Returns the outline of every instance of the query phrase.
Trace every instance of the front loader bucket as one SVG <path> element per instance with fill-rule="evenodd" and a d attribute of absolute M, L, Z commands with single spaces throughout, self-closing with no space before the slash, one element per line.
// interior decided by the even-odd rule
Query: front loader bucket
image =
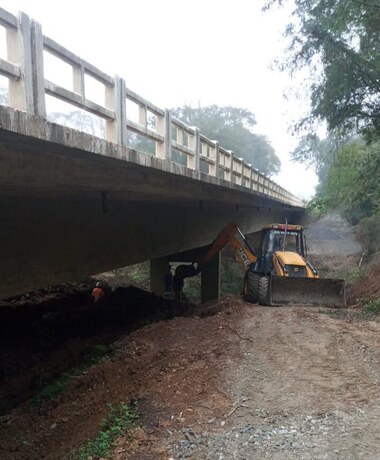
<path fill-rule="evenodd" d="M 272 297 L 271 301 L 272 305 L 289 305 L 295 304 L 343 307 L 346 306 L 345 291 L 345 281 L 341 279 L 323 279 L 307 278 L 285 277 L 272 277 L 271 283 L 272 291 Z"/>

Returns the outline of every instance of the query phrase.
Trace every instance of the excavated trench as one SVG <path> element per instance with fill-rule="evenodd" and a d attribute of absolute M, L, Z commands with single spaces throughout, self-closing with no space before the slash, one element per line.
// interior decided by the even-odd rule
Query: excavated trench
<path fill-rule="evenodd" d="M 206 315 L 212 314 L 213 307 L 196 306 L 163 299 L 133 286 L 117 288 L 113 291 L 109 290 L 105 300 L 100 303 L 92 303 L 90 299 L 91 283 L 83 283 L 79 285 L 67 285 L 26 295 L 0 303 L 0 415 L 4 415 L 16 406 L 29 399 L 64 373 L 91 361 L 92 357 L 100 351 L 107 354 L 109 345 L 121 336 L 129 333 L 147 324 L 179 316 Z"/>

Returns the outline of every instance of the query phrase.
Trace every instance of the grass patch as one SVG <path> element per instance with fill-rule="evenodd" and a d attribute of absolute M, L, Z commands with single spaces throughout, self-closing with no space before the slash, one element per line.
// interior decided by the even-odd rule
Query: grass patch
<path fill-rule="evenodd" d="M 63 373 L 59 378 L 52 383 L 47 385 L 38 392 L 29 402 L 30 406 L 34 407 L 38 407 L 42 405 L 42 404 L 46 402 L 54 399 L 65 390 L 69 383 L 71 379 L 71 374 L 67 373 Z"/>
<path fill-rule="evenodd" d="M 221 294 L 223 296 L 231 294 L 234 295 L 240 295 L 243 290 L 243 284 L 245 275 L 244 271 L 236 260 L 232 257 L 228 257 L 223 254 L 222 257 L 222 261 Z"/>
<path fill-rule="evenodd" d="M 334 309 L 321 309 L 317 312 L 328 315 L 337 319 L 362 320 L 374 319 L 380 315 L 380 296 L 376 297 L 371 299 L 359 299 L 359 303 L 362 305 L 362 309 L 358 310 L 350 310 L 346 308 Z"/>
<path fill-rule="evenodd" d="M 34 407 L 38 407 L 46 402 L 54 399 L 66 389 L 73 377 L 77 377 L 82 374 L 84 370 L 93 365 L 98 363 L 102 357 L 110 355 L 111 349 L 106 345 L 100 344 L 91 348 L 90 352 L 85 357 L 82 365 L 74 368 L 69 372 L 64 373 L 53 382 L 46 385 L 40 390 L 36 394 L 29 402 L 30 406 Z M 41 381 L 40 386 L 44 385 Z"/>
<path fill-rule="evenodd" d="M 367 272 L 365 268 L 360 268 L 356 266 L 346 267 L 331 269 L 331 267 L 327 267 L 322 265 L 319 266 L 320 278 L 327 278 L 344 279 L 347 283 L 352 284 L 358 281 L 365 276 Z"/>
<path fill-rule="evenodd" d="M 135 284 L 143 289 L 149 290 L 150 284 L 150 264 L 148 260 L 144 262 L 140 263 L 126 267 L 120 270 L 123 275 L 131 280 Z"/>
<path fill-rule="evenodd" d="M 369 318 L 377 316 L 380 314 L 380 296 L 379 296 L 372 299 L 360 299 L 360 304 L 361 302 L 363 304 L 363 308 L 362 315 L 367 318 Z"/>
<path fill-rule="evenodd" d="M 88 441 L 79 451 L 76 457 L 76 460 L 86 460 L 90 457 L 94 457 L 98 458 L 107 456 L 114 445 L 115 441 L 129 429 L 133 427 L 137 419 L 136 406 L 135 402 L 126 403 L 122 402 L 118 406 L 114 407 L 111 405 L 108 406 L 110 411 L 106 418 L 103 419 L 100 426 L 100 433 L 93 439 Z"/>

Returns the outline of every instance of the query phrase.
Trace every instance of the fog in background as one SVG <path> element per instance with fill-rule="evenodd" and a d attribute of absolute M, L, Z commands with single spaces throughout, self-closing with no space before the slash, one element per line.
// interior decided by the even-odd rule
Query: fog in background
<path fill-rule="evenodd" d="M 292 81 L 289 76 L 277 70 L 272 63 L 283 55 L 286 44 L 282 34 L 289 19 L 290 8 L 275 9 L 267 13 L 261 13 L 262 1 L 242 0 L 229 1 L 225 0 L 195 0 L 188 2 L 170 0 L 108 1 L 81 1 L 49 2 L 41 0 L 3 0 L 0 6 L 14 14 L 21 10 L 42 24 L 43 33 L 110 75 L 118 75 L 124 78 L 128 87 L 153 103 L 163 108 L 167 108 L 189 104 L 195 107 L 213 105 L 243 107 L 255 114 L 257 122 L 255 132 L 267 136 L 282 163 L 282 172 L 272 179 L 299 197 L 307 199 L 313 195 L 317 179 L 315 174 L 301 165 L 290 162 L 289 153 L 298 144 L 298 139 L 290 134 L 289 128 L 292 123 L 304 115 L 308 107 L 307 98 L 296 99 L 292 92 L 301 88 L 302 81 Z M 53 67 L 50 72 L 56 73 L 54 81 L 60 78 L 60 70 Z"/>

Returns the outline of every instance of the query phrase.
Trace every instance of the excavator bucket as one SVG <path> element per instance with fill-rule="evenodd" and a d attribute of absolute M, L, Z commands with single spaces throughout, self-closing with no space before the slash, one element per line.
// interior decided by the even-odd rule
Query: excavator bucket
<path fill-rule="evenodd" d="M 271 305 L 312 305 L 336 307 L 342 307 L 346 306 L 345 291 L 345 281 L 342 279 L 330 279 L 283 277 L 272 277 L 271 282 Z"/>

